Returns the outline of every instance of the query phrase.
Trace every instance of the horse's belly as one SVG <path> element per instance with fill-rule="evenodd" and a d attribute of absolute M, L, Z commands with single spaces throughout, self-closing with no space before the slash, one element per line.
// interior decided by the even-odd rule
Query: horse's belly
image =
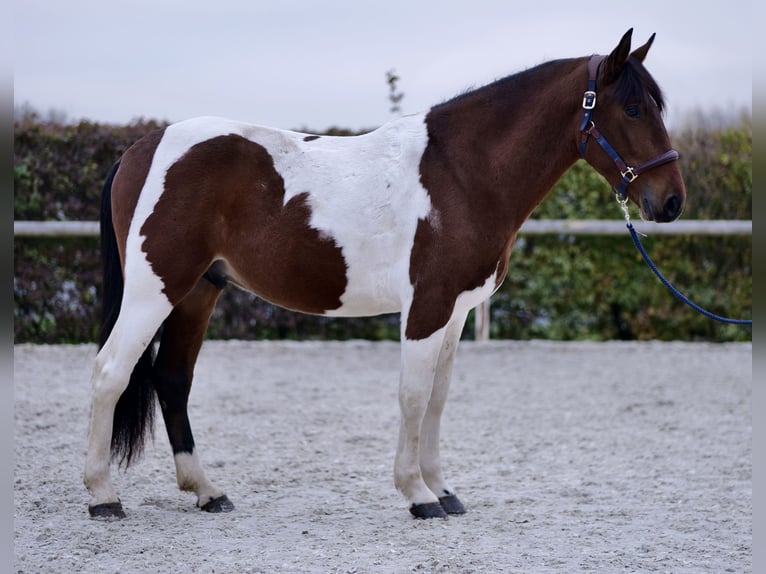
<path fill-rule="evenodd" d="M 369 316 L 402 311 L 402 290 L 403 282 L 408 285 L 407 279 L 398 271 L 402 266 L 397 263 L 388 263 L 384 262 L 377 265 L 370 265 L 368 260 L 361 270 L 357 268 L 354 272 L 347 272 L 347 287 L 340 299 L 342 304 L 339 308 L 326 311 L 329 316 Z"/>
<path fill-rule="evenodd" d="M 248 263 L 244 266 L 227 263 L 219 270 L 234 284 L 276 305 L 299 312 L 340 317 L 351 317 L 370 316 L 401 311 L 401 297 L 389 268 L 369 269 L 363 280 L 354 279 L 346 272 L 342 277 L 335 273 L 330 274 L 315 265 L 316 261 L 303 260 L 304 265 L 295 263 L 301 259 L 293 256 L 289 266 L 274 265 L 266 266 Z M 258 269 L 257 273 L 251 272 Z"/>
<path fill-rule="evenodd" d="M 219 269 L 230 281 L 272 303 L 293 310 L 307 313 L 334 316 L 369 316 L 400 311 L 403 299 L 411 289 L 409 278 L 409 258 L 412 245 L 411 237 L 394 233 L 350 234 L 334 234 L 306 225 L 305 219 L 298 225 L 289 225 L 295 219 L 278 217 L 265 227 L 251 230 L 246 238 L 221 251 L 219 258 L 225 264 Z"/>

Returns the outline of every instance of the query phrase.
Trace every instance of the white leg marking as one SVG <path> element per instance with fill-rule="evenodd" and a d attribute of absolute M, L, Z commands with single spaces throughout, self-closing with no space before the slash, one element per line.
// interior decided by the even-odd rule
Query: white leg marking
<path fill-rule="evenodd" d="M 410 503 L 418 505 L 435 502 L 448 491 L 452 492 L 443 478 L 440 465 L 439 448 L 440 419 L 447 396 L 457 346 L 469 310 L 488 297 L 495 288 L 495 272 L 479 288 L 459 294 L 455 302 L 452 315 L 446 325 L 425 339 L 413 341 L 405 338 L 407 313 L 402 313 L 402 359 L 399 398 L 402 419 L 394 472 L 396 487 Z"/>
<path fill-rule="evenodd" d="M 394 475 L 396 487 L 404 496 L 410 504 L 422 504 L 438 502 L 438 498 L 427 486 L 422 476 L 420 464 L 420 442 L 421 428 L 432 390 L 435 372 L 440 350 L 443 342 L 445 329 L 443 327 L 426 339 L 413 341 L 402 338 L 402 360 L 399 393 L 399 399 L 401 414 L 401 422 L 399 442 L 395 463 Z"/>
<path fill-rule="evenodd" d="M 110 452 L 114 412 L 118 399 L 127 387 L 134 366 L 171 310 L 171 305 L 165 296 L 161 294 L 151 299 L 141 298 L 124 298 L 119 317 L 108 340 L 97 356 L 92 380 L 93 392 L 89 435 L 84 477 L 84 483 L 91 494 L 90 506 L 119 501 L 111 482 L 109 465 L 111 456 Z M 126 295 L 130 294 L 126 286 Z"/>
<path fill-rule="evenodd" d="M 118 365 L 114 351 L 114 344 L 107 343 L 97 355 L 93 377 L 93 395 L 91 409 L 90 426 L 84 478 L 84 483 L 91 494 L 90 506 L 115 502 L 119 500 L 111 482 L 109 467 L 114 408 L 119 397 L 127 386 L 130 372 L 127 367 Z M 140 356 L 140 352 L 132 351 L 130 356 Z"/>
<path fill-rule="evenodd" d="M 201 507 L 213 500 L 219 498 L 225 494 L 224 491 L 219 488 L 207 479 L 200 460 L 195 449 L 193 453 L 179 453 L 174 456 L 176 468 L 178 486 L 180 490 L 193 492 L 198 496 L 197 506 Z"/>
<path fill-rule="evenodd" d="M 420 466 L 423 477 L 430 490 L 439 498 L 454 493 L 445 480 L 442 473 L 439 448 L 440 434 L 440 422 L 444 406 L 447 399 L 456 352 L 465 321 L 466 315 L 454 319 L 448 324 L 438 359 L 433 387 L 421 428 Z"/>

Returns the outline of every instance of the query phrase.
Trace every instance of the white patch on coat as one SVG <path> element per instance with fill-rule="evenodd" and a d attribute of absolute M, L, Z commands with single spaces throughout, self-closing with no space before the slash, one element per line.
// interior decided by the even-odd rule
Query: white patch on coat
<path fill-rule="evenodd" d="M 424 116 L 418 115 L 395 120 L 368 134 L 352 137 L 323 137 L 307 142 L 303 141 L 304 135 L 292 132 L 253 133 L 251 137 L 266 147 L 274 159 L 275 167 L 285 181 L 285 204 L 296 195 L 307 193 L 311 214 L 310 225 L 319 231 L 322 237 L 331 237 L 341 250 L 347 266 L 347 287 L 341 298 L 342 306 L 326 314 L 340 316 L 368 315 L 400 311 L 404 300 L 410 298 L 409 265 L 418 220 L 427 217 L 431 211 L 430 197 L 420 182 L 419 165 L 428 140 Z"/>
<path fill-rule="evenodd" d="M 294 197 L 306 192 L 311 214 L 310 224 L 323 238 L 332 239 L 341 250 L 347 266 L 347 287 L 341 298 L 341 307 L 326 314 L 340 316 L 361 316 L 400 311 L 412 295 L 409 274 L 410 257 L 418 220 L 428 217 L 434 218 L 428 193 L 420 182 L 420 162 L 428 140 L 424 114 L 395 120 L 368 134 L 349 137 L 324 136 L 305 142 L 306 134 L 252 125 L 215 117 L 194 118 L 168 126 L 157 148 L 133 217 L 127 240 L 126 275 L 140 277 L 141 288 L 157 292 L 162 290 L 162 281 L 152 273 L 145 254 L 140 250 L 144 240 L 139 231 L 153 211 L 162 193 L 167 172 L 192 146 L 218 136 L 235 134 L 263 146 L 271 156 L 285 186 L 284 204 Z"/>

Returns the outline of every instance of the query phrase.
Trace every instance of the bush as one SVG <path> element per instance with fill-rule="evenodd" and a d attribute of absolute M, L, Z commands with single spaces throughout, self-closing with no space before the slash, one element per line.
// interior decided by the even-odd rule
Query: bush
<path fill-rule="evenodd" d="M 520 238 L 513 252 L 508 277 L 492 300 L 492 336 L 496 338 L 706 340 L 711 341 L 750 340 L 751 329 L 718 324 L 698 315 L 672 297 L 643 264 L 626 231 L 625 237 L 533 236 Z M 75 125 L 59 125 L 28 116 L 15 124 L 15 187 L 14 216 L 16 220 L 98 220 L 100 190 L 108 169 L 129 145 L 162 123 L 141 120 L 124 127 L 82 122 Z M 23 239 L 15 241 L 14 310 L 16 342 L 89 342 L 97 339 L 101 275 L 97 239 Z M 725 129 L 688 129 L 675 135 L 673 144 L 681 153 L 681 165 L 689 193 L 685 219 L 752 219 L 752 132 L 749 120 Z M 650 254 L 669 279 L 696 302 L 718 314 L 749 318 L 752 300 L 751 237 L 662 237 L 643 240 Z M 399 335 L 398 315 L 359 319 L 337 319 L 303 315 L 276 308 L 247 293 L 228 288 L 216 308 L 207 335 L 212 338 L 271 339 L 277 338 L 396 339 Z M 611 219 L 623 217 L 605 181 L 580 161 L 562 179 L 534 214 L 534 218 Z M 332 129 L 332 134 L 351 134 L 346 130 Z M 470 320 L 464 336 L 473 336 Z"/>

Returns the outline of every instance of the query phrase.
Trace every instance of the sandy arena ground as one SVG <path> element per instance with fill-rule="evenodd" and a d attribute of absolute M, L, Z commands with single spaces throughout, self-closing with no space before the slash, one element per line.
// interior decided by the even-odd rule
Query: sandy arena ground
<path fill-rule="evenodd" d="M 413 519 L 393 485 L 392 469 L 398 429 L 398 345 L 393 343 L 207 342 L 199 360 L 190 408 L 197 446 L 213 480 L 225 489 L 237 508 L 230 514 L 210 515 L 195 508 L 195 496 L 177 491 L 170 450 L 161 421 L 142 461 L 114 477 L 128 517 L 123 520 L 92 520 L 87 513 L 88 496 L 81 481 L 85 452 L 93 346 L 16 346 L 15 351 L 15 573 L 92 573 L 409 572 L 615 573 L 636 572 L 741 574 L 751 572 L 752 532 L 751 414 L 752 352 L 751 344 L 463 342 L 443 423 L 442 453 L 447 475 L 469 510 L 467 515 L 427 521 Z"/>

